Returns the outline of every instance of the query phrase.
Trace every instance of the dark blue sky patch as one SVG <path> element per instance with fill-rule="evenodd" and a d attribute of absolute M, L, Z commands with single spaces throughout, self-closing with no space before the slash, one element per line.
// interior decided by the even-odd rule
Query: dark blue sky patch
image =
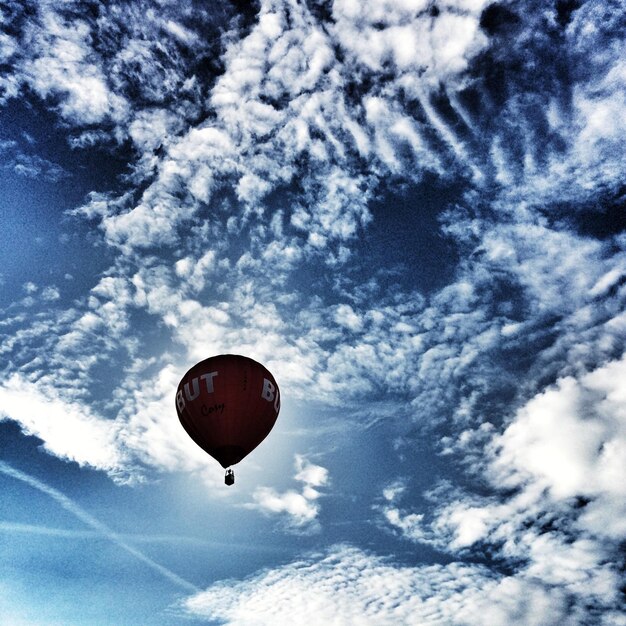
<path fill-rule="evenodd" d="M 570 207 L 557 207 L 556 216 L 562 219 L 582 235 L 596 238 L 602 240 L 608 240 L 626 231 L 626 208 L 625 189 L 621 188 L 614 193 L 608 194 L 598 198 L 590 205 L 586 203 L 572 211 Z"/>
<path fill-rule="evenodd" d="M 459 199 L 459 191 L 452 185 L 444 187 L 443 183 L 430 175 L 419 184 L 395 191 L 392 184 L 385 191 L 383 196 L 370 207 L 373 217 L 372 223 L 366 228 L 364 253 L 359 257 L 363 272 L 369 271 L 374 276 L 383 268 L 387 269 L 396 267 L 401 274 L 400 284 L 405 287 L 427 293 L 449 281 L 453 277 L 458 261 L 457 252 L 453 243 L 442 234 L 439 227 L 439 219 L 444 210 Z"/>
<path fill-rule="evenodd" d="M 29 281 L 42 286 L 55 285 L 70 298 L 84 288 L 85 281 L 93 281 L 112 259 L 105 248 L 100 245 L 100 237 L 85 224 L 67 218 L 65 214 L 84 202 L 88 193 L 95 191 L 107 191 L 119 186 L 119 177 L 127 170 L 128 161 L 117 149 L 105 147 L 89 151 L 72 150 L 67 143 L 67 130 L 60 126 L 56 117 L 39 103 L 32 104 L 11 102 L 2 113 L 6 123 L 3 128 L 2 141 L 14 142 L 10 150 L 15 156 L 10 165 L 0 170 L 0 193 L 3 218 L 1 255 L 5 285 L 2 302 L 5 306 L 21 296 L 21 284 Z M 20 160 L 24 163 L 28 162 L 39 171 L 26 176 L 19 168 Z M 55 166 L 60 173 L 56 176 L 45 175 Z M 44 160 L 42 165 L 33 156 Z M 89 263 L 84 262 L 86 257 L 91 259 Z"/>

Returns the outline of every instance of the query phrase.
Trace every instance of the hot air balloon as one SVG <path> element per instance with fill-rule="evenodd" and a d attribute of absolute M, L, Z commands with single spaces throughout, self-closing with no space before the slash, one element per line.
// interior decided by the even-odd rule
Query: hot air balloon
<path fill-rule="evenodd" d="M 280 392 L 274 376 L 261 364 L 245 356 L 226 354 L 208 358 L 194 365 L 182 378 L 178 386 L 176 396 L 176 408 L 181 424 L 194 442 L 226 468 L 225 483 L 231 486 L 234 482 L 234 473 L 230 467 L 243 459 L 265 439 L 274 425 L 280 409 Z"/>

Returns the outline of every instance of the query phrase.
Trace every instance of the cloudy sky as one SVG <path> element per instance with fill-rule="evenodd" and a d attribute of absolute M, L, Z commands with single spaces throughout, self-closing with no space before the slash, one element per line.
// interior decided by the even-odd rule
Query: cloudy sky
<path fill-rule="evenodd" d="M 230 625 L 624 625 L 623 548 L 626 537 L 626 42 L 626 11 L 620 0 L 257 0 L 123 0 L 4 0 L 0 16 L 0 622 L 16 626 L 225 624 Z M 176 417 L 174 395 L 179 378 L 198 360 L 220 353 L 245 354 L 265 364 L 280 383 L 283 407 L 274 431 L 238 468 L 235 487 L 224 486 L 222 468 L 189 440 Z"/>

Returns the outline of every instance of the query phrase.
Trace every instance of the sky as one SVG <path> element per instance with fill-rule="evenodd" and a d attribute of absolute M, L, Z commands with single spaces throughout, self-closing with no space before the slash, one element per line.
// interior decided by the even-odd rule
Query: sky
<path fill-rule="evenodd" d="M 203 624 L 237 626 L 549 625 L 625 626 L 626 471 L 626 10 L 619 0 L 504 1 L 476 0 L 124 0 L 3 0 L 0 17 L 0 622 L 12 626 L 123 626 Z M 221 353 L 244 354 L 266 365 L 281 386 L 282 408 L 269 437 L 236 467 L 236 486 L 224 486 L 223 469 L 188 438 L 175 413 L 178 380 L 196 361 Z"/>

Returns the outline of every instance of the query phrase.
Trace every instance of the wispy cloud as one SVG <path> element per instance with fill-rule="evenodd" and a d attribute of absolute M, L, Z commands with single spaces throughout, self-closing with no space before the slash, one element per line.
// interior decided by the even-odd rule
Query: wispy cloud
<path fill-rule="evenodd" d="M 160 535 L 140 533 L 131 534 L 127 533 L 115 533 L 118 538 L 132 545 L 139 544 L 169 544 L 178 548 L 186 548 L 195 549 L 202 548 L 228 550 L 246 553 L 269 553 L 274 554 L 282 549 L 273 545 L 267 545 L 216 541 L 197 537 L 174 534 L 169 535 L 165 534 Z M 95 530 L 71 529 L 20 523 L 0 521 L 0 533 L 44 536 L 54 538 L 73 540 L 80 539 L 88 540 L 97 539 L 102 539 L 102 532 Z"/>
<path fill-rule="evenodd" d="M 29 146 L 29 152 L 25 152 L 15 141 L 0 141 L 0 154 L 2 157 L 2 164 L 0 168 L 6 172 L 11 172 L 19 176 L 36 180 L 42 180 L 53 183 L 57 183 L 71 175 L 60 165 L 56 163 L 31 152 L 33 146 Z"/>
<path fill-rule="evenodd" d="M 95 518 L 75 502 L 61 492 L 40 480 L 26 473 L 12 467 L 4 461 L 0 461 L 0 473 L 25 483 L 49 496 L 62 507 L 99 534 L 112 542 L 120 548 L 136 558 L 152 569 L 156 571 L 178 587 L 188 592 L 198 591 L 197 587 L 147 556 L 124 540 L 107 526 Z"/>
<path fill-rule="evenodd" d="M 42 392 L 35 383 L 18 374 L 14 374 L 0 386 L 1 417 L 5 419 L 9 417 L 19 423 L 27 434 L 36 436 L 43 440 L 46 450 L 59 457 L 115 473 L 120 471 L 124 464 L 124 458 L 120 448 L 116 443 L 120 425 L 114 421 L 107 421 L 89 411 L 84 405 L 64 400 L 58 395 L 54 397 L 51 393 Z"/>

